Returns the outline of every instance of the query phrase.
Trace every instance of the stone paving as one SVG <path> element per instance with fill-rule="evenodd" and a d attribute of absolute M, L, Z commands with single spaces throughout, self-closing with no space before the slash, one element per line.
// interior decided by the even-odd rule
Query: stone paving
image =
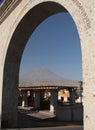
<path fill-rule="evenodd" d="M 20 128 L 16 129 L 10 129 L 13 130 L 83 130 L 83 127 L 81 126 L 63 126 L 59 127 L 48 127 L 40 128 L 42 127 L 36 128 L 24 128 L 18 129 Z M 2 129 L 5 130 L 11 130 L 9 129 Z"/>
<path fill-rule="evenodd" d="M 81 122 L 66 122 L 58 121 L 55 116 L 55 115 L 50 112 L 45 110 L 46 111 L 40 111 L 34 110 L 34 109 L 30 107 L 31 108 L 27 107 L 19 107 L 18 112 L 18 128 L 16 129 L 15 128 L 11 129 L 11 130 L 83 130 L 83 126 Z M 10 130 L 10 129 L 2 129 L 5 130 Z"/>
<path fill-rule="evenodd" d="M 48 111 L 39 111 L 29 108 L 25 107 L 27 108 L 24 108 L 20 107 L 18 113 L 19 113 L 18 116 L 18 127 L 20 128 L 24 127 L 22 128 L 31 128 L 46 127 L 52 127 L 67 126 L 82 126 L 82 122 L 75 122 L 71 121 L 73 122 L 68 122 L 58 121 L 53 113 L 52 113 Z"/>

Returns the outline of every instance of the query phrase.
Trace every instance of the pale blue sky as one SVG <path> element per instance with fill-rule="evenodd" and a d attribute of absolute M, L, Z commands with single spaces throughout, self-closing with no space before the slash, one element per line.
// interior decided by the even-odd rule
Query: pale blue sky
<path fill-rule="evenodd" d="M 68 13 L 58 13 L 60 14 L 53 15 L 42 22 L 35 30 L 29 39 L 24 51 L 21 63 L 20 70 L 20 75 L 21 75 L 32 70 L 33 68 L 40 67 L 48 68 L 48 69 L 65 78 L 76 80 L 81 80 L 82 78 L 81 52 L 79 36 L 74 22 L 71 17 Z"/>

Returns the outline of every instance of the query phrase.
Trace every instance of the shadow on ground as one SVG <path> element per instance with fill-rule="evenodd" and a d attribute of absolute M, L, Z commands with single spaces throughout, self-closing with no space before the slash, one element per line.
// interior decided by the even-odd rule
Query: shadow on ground
<path fill-rule="evenodd" d="M 26 108 L 22 109 L 24 108 L 19 108 L 18 111 L 18 128 L 32 128 L 45 127 L 49 127 L 64 126 L 81 126 L 83 125 L 82 122 L 75 122 L 71 121 L 73 122 L 68 122 L 58 121 L 56 117 L 54 115 L 47 111 L 39 111 L 32 109 Z"/>

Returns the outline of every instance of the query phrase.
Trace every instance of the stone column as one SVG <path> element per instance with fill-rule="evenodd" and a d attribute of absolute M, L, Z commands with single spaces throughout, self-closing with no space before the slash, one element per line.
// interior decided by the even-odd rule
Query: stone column
<path fill-rule="evenodd" d="M 75 102 L 75 92 L 73 88 L 71 88 L 70 91 L 70 100 L 71 104 L 74 104 Z"/>
<path fill-rule="evenodd" d="M 30 96 L 28 98 L 28 105 L 30 106 L 34 106 L 34 95 L 33 90 L 30 90 Z"/>
<path fill-rule="evenodd" d="M 76 91 L 78 98 L 76 101 L 78 103 L 82 103 L 82 89 L 81 91 L 80 89 Z"/>
<path fill-rule="evenodd" d="M 51 94 L 50 105 L 50 111 L 54 113 L 56 111 L 57 105 L 58 93 L 58 91 L 54 90 L 50 92 L 52 93 Z"/>
<path fill-rule="evenodd" d="M 40 107 L 40 91 L 35 91 L 35 95 L 34 102 L 34 107 L 35 109 L 39 109 Z"/>
<path fill-rule="evenodd" d="M 31 99 L 35 98 L 33 96 L 33 91 L 31 89 L 30 94 Z"/>
<path fill-rule="evenodd" d="M 28 105 L 27 92 L 28 91 L 22 91 L 22 99 L 23 97 L 22 102 L 22 106 L 24 107 Z"/>
<path fill-rule="evenodd" d="M 43 89 L 40 93 L 40 97 L 42 101 L 44 98 L 45 91 Z"/>

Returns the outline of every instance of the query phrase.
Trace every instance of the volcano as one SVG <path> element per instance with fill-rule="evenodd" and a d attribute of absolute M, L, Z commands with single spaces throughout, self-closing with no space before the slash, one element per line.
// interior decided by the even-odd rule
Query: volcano
<path fill-rule="evenodd" d="M 20 77 L 19 82 L 19 86 L 21 87 L 25 87 L 29 86 L 27 87 L 32 86 L 30 87 L 34 86 L 32 87 L 37 86 L 79 86 L 79 82 L 67 79 L 64 78 L 58 75 L 51 71 L 46 68 L 38 67 L 40 68 L 36 68 L 29 72 L 21 76 Z"/>

